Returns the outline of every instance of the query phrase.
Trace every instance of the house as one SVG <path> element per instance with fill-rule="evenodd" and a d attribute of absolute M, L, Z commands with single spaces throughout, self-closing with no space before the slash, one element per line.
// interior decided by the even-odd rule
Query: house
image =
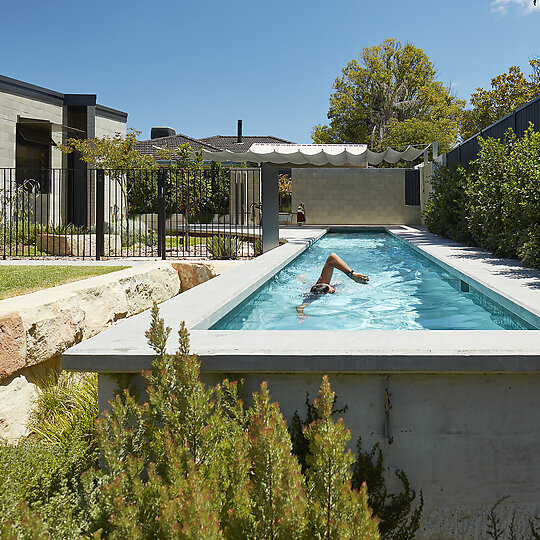
<path fill-rule="evenodd" d="M 34 220 L 44 223 L 60 224 L 71 223 L 84 226 L 91 226 L 94 205 L 95 191 L 88 173 L 88 166 L 74 153 L 65 155 L 56 147 L 69 138 L 90 138 L 119 133 L 126 135 L 127 113 L 98 104 L 95 94 L 66 94 L 0 75 L 0 189 L 5 199 L 8 193 L 12 199 L 22 191 L 33 194 L 25 203 L 33 207 Z"/>
<path fill-rule="evenodd" d="M 293 144 L 287 140 L 272 136 L 244 136 L 242 133 L 242 120 L 238 120 L 237 135 L 218 135 L 197 139 L 181 134 L 176 134 L 175 129 L 164 127 L 153 127 L 151 130 L 151 138 L 147 140 L 137 142 L 136 148 L 140 153 L 149 155 L 158 156 L 159 148 L 176 148 L 184 144 L 188 144 L 190 148 L 196 151 L 201 149 L 215 152 L 223 150 L 228 150 L 236 152 L 247 152 L 253 143 Z"/>
<path fill-rule="evenodd" d="M 291 144 L 291 141 L 272 136 L 244 136 L 242 132 L 242 120 L 238 120 L 237 135 L 219 135 L 198 139 L 193 138 L 183 134 L 177 134 L 173 128 L 165 127 L 152 127 L 151 132 L 151 139 L 136 142 L 136 149 L 142 154 L 154 156 L 159 162 L 159 152 L 160 148 L 173 149 L 187 143 L 193 151 L 205 150 L 211 152 L 219 152 L 225 150 L 236 152 L 247 152 L 254 143 Z M 248 163 L 248 168 L 234 168 L 235 163 L 221 162 L 226 167 L 232 167 L 230 179 L 230 214 L 237 222 L 242 224 L 253 218 L 253 213 L 259 213 L 261 196 L 260 171 L 255 163 Z M 291 174 L 291 169 L 280 169 L 278 174 Z"/>
<path fill-rule="evenodd" d="M 186 135 L 180 134 L 176 134 L 172 128 L 152 128 L 150 140 L 137 141 L 135 148 L 142 154 L 147 155 L 152 155 L 154 158 L 159 159 L 159 149 L 174 149 L 180 147 L 187 143 L 192 150 L 197 151 L 202 148 L 211 151 L 217 151 L 221 149 L 210 144 L 205 143 L 200 140 L 192 138 Z"/>

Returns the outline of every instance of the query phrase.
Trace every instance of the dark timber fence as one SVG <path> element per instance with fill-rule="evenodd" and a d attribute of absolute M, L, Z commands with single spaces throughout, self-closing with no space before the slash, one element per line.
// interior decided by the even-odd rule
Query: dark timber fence
<path fill-rule="evenodd" d="M 131 170 L 90 170 L 86 171 L 62 169 L 36 170 L 0 169 L 0 254 L 4 260 L 9 257 L 42 257 L 96 259 L 115 257 L 206 258 L 250 257 L 261 253 L 261 176 L 258 168 L 223 169 L 212 167 L 196 171 L 178 168 L 162 168 L 156 171 Z"/>
<path fill-rule="evenodd" d="M 470 162 L 476 159 L 480 149 L 478 141 L 478 137 L 486 138 L 490 137 L 503 140 L 505 133 L 511 127 L 520 138 L 532 122 L 536 131 L 540 130 L 540 97 L 537 97 L 528 103 L 473 136 L 446 154 L 446 159 L 447 165 L 457 165 L 468 166 Z"/>

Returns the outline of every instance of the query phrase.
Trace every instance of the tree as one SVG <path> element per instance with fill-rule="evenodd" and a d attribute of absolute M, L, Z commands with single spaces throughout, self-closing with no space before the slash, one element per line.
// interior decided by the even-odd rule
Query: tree
<path fill-rule="evenodd" d="M 460 131 L 461 137 L 465 140 L 482 130 L 527 102 L 540 95 L 540 58 L 528 61 L 533 71 L 527 78 L 519 66 L 511 66 L 506 72 L 491 79 L 491 89 L 487 90 L 479 88 L 472 94 L 470 100 L 473 109 L 464 111 Z"/>
<path fill-rule="evenodd" d="M 313 128 L 312 137 L 315 143 L 368 143 L 373 148 L 382 146 L 390 142 L 401 144 L 418 144 L 426 141 L 423 131 L 426 126 L 430 126 L 430 133 L 437 137 L 442 152 L 456 139 L 462 109 L 464 102 L 458 99 L 439 81 L 435 80 L 436 70 L 425 52 L 409 43 L 403 44 L 395 39 L 386 39 L 382 44 L 364 48 L 358 60 L 354 59 L 342 70 L 342 76 L 336 79 L 333 86 L 335 92 L 331 95 L 328 115 L 329 125 L 318 125 Z M 402 129 L 401 123 L 408 120 L 413 123 Z"/>
<path fill-rule="evenodd" d="M 136 136 L 141 132 L 131 129 L 128 133 L 124 136 L 117 132 L 112 137 L 106 136 L 89 139 L 68 139 L 63 145 L 59 145 L 59 149 L 65 153 L 78 152 L 83 160 L 95 169 L 122 170 L 137 168 L 153 170 L 157 168 L 157 164 L 153 156 L 140 154 L 135 147 L 137 141 Z"/>
<path fill-rule="evenodd" d="M 63 145 L 59 145 L 59 149 L 66 154 L 77 152 L 82 160 L 95 169 L 104 169 L 109 178 L 116 182 L 128 204 L 126 208 L 128 213 L 151 211 L 154 209 L 156 196 L 156 186 L 155 179 L 151 173 L 157 170 L 158 165 L 153 156 L 140 154 L 136 148 L 136 136 L 141 132 L 132 129 L 124 136 L 117 132 L 112 137 L 106 136 L 89 139 L 68 139 Z"/>

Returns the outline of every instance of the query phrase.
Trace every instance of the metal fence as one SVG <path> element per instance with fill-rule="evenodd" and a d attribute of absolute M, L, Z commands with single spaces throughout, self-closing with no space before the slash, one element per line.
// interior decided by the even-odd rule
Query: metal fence
<path fill-rule="evenodd" d="M 262 252 L 261 228 L 262 210 L 260 168 L 225 169 L 213 164 L 200 170 L 176 168 L 162 168 L 156 171 L 131 170 L 78 170 L 58 169 L 40 170 L 0 169 L 0 253 L 4 259 L 12 257 L 102 259 L 115 257 L 206 258 L 226 258 L 251 257 Z"/>
<path fill-rule="evenodd" d="M 528 103 L 500 120 L 481 131 L 446 154 L 446 159 L 447 165 L 459 165 L 468 166 L 470 162 L 474 161 L 477 157 L 480 149 L 478 141 L 478 137 L 486 138 L 490 137 L 503 140 L 504 135 L 509 128 L 512 128 L 519 138 L 527 130 L 530 122 L 534 125 L 536 130 L 540 130 L 540 97 L 538 97 Z"/>

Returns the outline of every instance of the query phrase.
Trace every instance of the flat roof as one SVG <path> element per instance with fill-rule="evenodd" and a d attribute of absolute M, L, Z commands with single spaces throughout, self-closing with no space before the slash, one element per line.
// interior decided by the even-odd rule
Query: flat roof
<path fill-rule="evenodd" d="M 1 75 L 0 76 L 0 91 L 11 93 L 53 104 L 60 105 L 64 104 L 66 94 L 65 94 L 29 83 Z M 96 104 L 96 112 L 99 116 L 112 117 L 119 120 L 126 120 L 129 113 Z"/>

